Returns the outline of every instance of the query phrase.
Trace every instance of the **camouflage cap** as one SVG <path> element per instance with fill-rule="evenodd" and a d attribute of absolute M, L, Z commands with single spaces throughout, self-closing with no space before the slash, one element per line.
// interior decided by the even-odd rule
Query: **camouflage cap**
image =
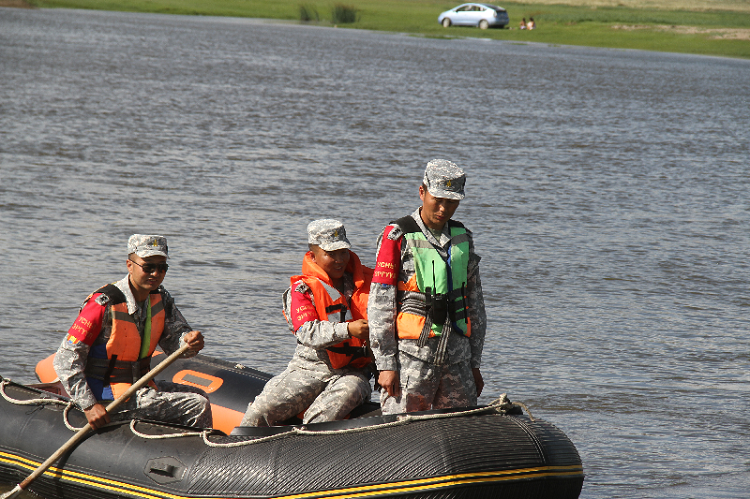
<path fill-rule="evenodd" d="M 163 256 L 168 258 L 168 247 L 166 237 L 159 235 L 151 235 L 133 234 L 128 241 L 128 254 L 136 253 L 140 258 L 145 258 L 156 255 Z"/>
<path fill-rule="evenodd" d="M 343 223 L 339 221 L 331 219 L 321 219 L 309 223 L 307 227 L 308 237 L 308 243 L 316 245 L 326 251 L 333 251 L 344 248 L 348 249 L 352 247 L 346 236 L 346 232 Z"/>
<path fill-rule="evenodd" d="M 423 179 L 423 183 L 431 195 L 437 198 L 443 198 L 455 200 L 462 200 L 465 196 L 464 189 L 466 178 L 465 172 L 454 163 L 450 161 L 442 159 L 433 159 L 427 163 Z"/>

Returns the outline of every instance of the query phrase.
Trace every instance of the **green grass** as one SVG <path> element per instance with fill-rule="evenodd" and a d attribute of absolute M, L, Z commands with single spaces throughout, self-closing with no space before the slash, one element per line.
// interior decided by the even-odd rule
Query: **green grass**
<path fill-rule="evenodd" d="M 356 10 L 356 21 L 338 27 L 409 33 L 432 37 L 476 37 L 551 44 L 651 50 L 744 58 L 750 58 L 750 13 L 714 10 L 697 11 L 623 7 L 590 7 L 556 4 L 495 2 L 508 10 L 511 29 L 485 31 L 474 28 L 442 28 L 437 22 L 437 14 L 460 3 L 429 0 L 347 0 L 347 8 Z M 318 11 L 321 25 L 333 25 L 334 1 L 295 0 L 28 0 L 36 6 L 198 15 L 268 18 L 299 22 L 302 4 L 309 11 Z M 516 29 L 522 17 L 535 17 L 538 29 L 532 31 L 523 31 Z M 718 39 L 721 34 L 742 37 L 738 39 Z M 720 29 L 734 29 L 734 33 L 719 33 Z M 690 32 L 687 27 L 695 28 Z"/>

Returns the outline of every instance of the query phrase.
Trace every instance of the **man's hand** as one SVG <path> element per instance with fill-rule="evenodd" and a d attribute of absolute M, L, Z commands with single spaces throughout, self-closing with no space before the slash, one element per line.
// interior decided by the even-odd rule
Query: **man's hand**
<path fill-rule="evenodd" d="M 355 337 L 359 339 L 366 340 L 369 338 L 369 326 L 367 321 L 362 319 L 361 319 L 347 323 L 347 326 L 350 337 Z"/>
<path fill-rule="evenodd" d="M 95 431 L 110 422 L 110 417 L 104 405 L 97 403 L 87 409 L 83 411 L 86 417 L 88 422 Z"/>
<path fill-rule="evenodd" d="M 191 331 L 184 336 L 183 341 L 190 346 L 191 351 L 198 353 L 204 346 L 204 339 L 200 331 Z"/>
<path fill-rule="evenodd" d="M 382 389 L 385 389 L 389 396 L 396 397 L 400 396 L 400 388 L 399 375 L 397 371 L 384 370 L 386 371 L 380 371 L 378 378 L 378 383 Z"/>
<path fill-rule="evenodd" d="M 475 382 L 477 393 L 477 397 L 480 396 L 484 386 L 484 383 L 482 375 L 479 368 L 472 368 L 472 371 Z"/>

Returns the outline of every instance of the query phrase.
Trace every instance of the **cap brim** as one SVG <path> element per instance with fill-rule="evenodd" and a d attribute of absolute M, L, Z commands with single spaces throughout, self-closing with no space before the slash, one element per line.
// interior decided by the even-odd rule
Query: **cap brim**
<path fill-rule="evenodd" d="M 134 253 L 136 254 L 140 257 L 143 258 L 147 258 L 153 256 L 164 256 L 165 258 L 169 258 L 167 254 L 163 252 L 159 251 L 151 250 L 147 250 L 149 251 L 141 251 Z"/>
<path fill-rule="evenodd" d="M 339 241 L 326 245 L 317 245 L 322 249 L 326 251 L 335 251 L 341 249 L 350 249 L 351 245 L 348 241 Z"/>
<path fill-rule="evenodd" d="M 433 188 L 428 188 L 428 192 L 434 197 L 437 198 L 455 200 L 462 200 L 465 198 L 465 194 L 451 191 L 447 191 Z"/>

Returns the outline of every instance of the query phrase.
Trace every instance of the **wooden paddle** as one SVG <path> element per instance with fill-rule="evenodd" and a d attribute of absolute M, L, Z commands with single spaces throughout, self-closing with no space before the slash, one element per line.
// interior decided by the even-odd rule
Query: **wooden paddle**
<path fill-rule="evenodd" d="M 92 427 L 88 422 L 84 427 L 79 430 L 61 447 L 12 490 L 1 495 L 0 499 L 11 499 L 16 497 L 32 483 L 36 478 L 42 474 L 63 454 L 73 447 L 88 434 Z M 106 411 L 109 413 L 133 395 L 137 390 L 146 385 L 149 381 L 166 368 L 185 352 L 190 349 L 189 345 L 185 344 L 137 381 L 124 393 L 106 407 Z"/>

